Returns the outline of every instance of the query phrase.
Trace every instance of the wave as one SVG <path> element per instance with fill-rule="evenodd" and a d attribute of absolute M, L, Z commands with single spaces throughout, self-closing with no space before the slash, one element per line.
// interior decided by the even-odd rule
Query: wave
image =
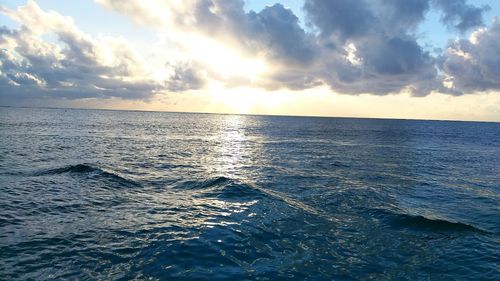
<path fill-rule="evenodd" d="M 68 173 L 91 173 L 95 172 L 99 173 L 100 172 L 104 172 L 102 169 L 90 166 L 91 165 L 81 164 L 77 164 L 75 165 L 71 165 L 59 168 L 56 168 L 37 173 L 37 175 L 50 175 Z"/>
<path fill-rule="evenodd" d="M 486 233 L 488 232 L 475 226 L 461 222 L 453 221 L 437 218 L 430 218 L 420 215 L 416 215 L 401 213 L 395 213 L 391 211 L 383 210 L 378 210 L 379 214 L 388 220 L 389 224 L 394 227 L 407 228 L 411 229 L 432 231 L 441 232 L 470 232 Z"/>
<path fill-rule="evenodd" d="M 243 199 L 250 200 L 263 199 L 278 200 L 293 208 L 315 215 L 319 215 L 321 212 L 312 207 L 281 192 L 271 190 L 260 187 L 253 184 L 241 182 L 241 181 L 222 176 L 221 176 L 198 182 L 194 181 L 184 182 L 176 188 L 188 189 L 199 193 L 198 196 L 205 197 L 215 197 L 221 199 L 236 199 L 240 200 Z"/>
<path fill-rule="evenodd" d="M 419 215 L 410 215 L 404 214 L 402 215 L 398 215 L 392 222 L 393 225 L 397 226 L 413 228 L 434 230 L 435 231 L 467 231 L 480 232 L 484 233 L 485 231 L 481 229 L 471 225 L 465 223 L 459 222 L 450 221 L 442 219 L 432 219 Z"/>
<path fill-rule="evenodd" d="M 66 174 L 70 174 L 85 175 L 91 178 L 99 178 L 103 179 L 120 184 L 124 186 L 133 187 L 138 187 L 142 185 L 132 180 L 123 177 L 115 173 L 96 167 L 92 166 L 88 164 L 77 164 L 75 165 L 70 165 L 63 167 L 46 170 L 39 172 L 35 173 L 35 176 L 57 175 Z"/>
<path fill-rule="evenodd" d="M 254 199 L 262 197 L 266 195 L 256 188 L 250 185 L 243 183 L 237 181 L 223 176 L 213 178 L 202 181 L 190 181 L 184 182 L 177 186 L 176 188 L 194 191 L 199 192 L 199 196 L 206 197 L 213 197 L 229 199 L 234 198 L 249 198 Z"/>
<path fill-rule="evenodd" d="M 203 189 L 215 187 L 228 184 L 236 183 L 236 181 L 226 177 L 222 176 L 218 177 L 217 177 L 200 182 L 192 182 L 191 189 Z"/>

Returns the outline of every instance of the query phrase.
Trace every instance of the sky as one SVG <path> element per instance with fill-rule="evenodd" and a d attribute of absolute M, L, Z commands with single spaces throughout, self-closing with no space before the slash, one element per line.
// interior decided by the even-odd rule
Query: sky
<path fill-rule="evenodd" d="M 0 105 L 93 108 L 222 113 L 356 117 L 419 119 L 500 121 L 500 21 L 495 17 L 500 15 L 500 1 L 474 0 L 223 0 L 100 0 L 90 1 L 41 0 L 35 1 L 1 0 L 0 7 Z"/>

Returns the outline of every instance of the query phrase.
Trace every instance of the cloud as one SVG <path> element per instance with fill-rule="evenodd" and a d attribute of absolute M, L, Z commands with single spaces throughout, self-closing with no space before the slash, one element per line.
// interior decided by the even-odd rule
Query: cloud
<path fill-rule="evenodd" d="M 279 4 L 265 7 L 262 11 L 256 11 L 244 12 L 244 1 L 238 0 L 192 0 L 182 1 L 182 5 L 174 1 L 150 1 L 148 6 L 141 1 L 127 1 L 126 5 L 123 1 L 109 0 L 101 0 L 97 2 L 108 8 L 128 15 L 139 23 L 146 23 L 159 29 L 169 41 L 173 42 L 189 52 L 194 43 L 198 49 L 199 40 L 190 42 L 189 38 L 199 36 L 218 42 L 234 51 L 232 62 L 228 62 L 229 56 L 219 57 L 220 63 L 211 59 L 205 62 L 203 58 L 196 64 L 210 73 L 212 78 L 225 83 L 229 88 L 236 85 L 243 86 L 253 86 L 269 88 L 281 87 L 299 89 L 310 83 L 299 83 L 304 80 L 302 70 L 315 63 L 317 59 L 318 49 L 315 36 L 307 33 L 300 27 L 299 20 L 292 11 Z M 213 69 L 218 65 L 249 64 L 243 61 L 266 62 L 267 67 L 265 76 L 250 75 L 236 71 L 229 75 Z M 206 48 L 206 57 L 226 52 L 214 48 Z M 166 10 L 164 17 L 157 13 L 159 6 Z M 173 29 L 178 33 L 190 34 L 191 36 L 177 36 L 171 32 Z"/>
<path fill-rule="evenodd" d="M 247 13 L 244 10 L 244 2 L 240 0 L 190 0 L 183 2 L 182 10 L 178 5 L 170 4 L 165 4 L 165 1 L 153 1 L 152 7 L 164 6 L 170 10 L 169 14 L 177 14 L 170 17 L 170 23 L 164 17 L 161 21 L 165 28 L 174 28 L 189 32 L 199 33 L 209 37 L 223 40 L 227 44 L 234 45 L 244 52 L 253 55 L 259 54 L 270 60 L 274 60 L 286 63 L 309 63 L 314 56 L 314 38 L 308 35 L 299 25 L 298 19 L 292 11 L 279 4 L 267 6 L 260 12 L 251 11 Z M 143 7 L 137 12 L 131 12 L 135 20 L 142 21 L 146 18 L 150 18 L 152 24 L 158 24 L 160 20 L 152 16 L 153 12 L 146 10 L 142 1 L 128 1 L 127 7 L 135 3 L 135 7 Z M 128 9 L 123 9 L 123 1 L 109 0 L 102 0 L 98 2 L 122 12 L 129 13 Z"/>
<path fill-rule="evenodd" d="M 420 96 L 429 94 L 438 85 L 437 81 L 438 77 L 433 58 L 418 44 L 417 39 L 413 32 L 423 18 L 425 13 L 429 8 L 428 1 L 415 0 L 405 1 L 403 6 L 400 1 L 328 0 L 306 0 L 304 7 L 308 17 L 309 24 L 317 28 L 324 51 L 322 61 L 326 63 L 320 67 L 319 71 L 322 75 L 321 79 L 333 89 L 340 92 L 353 94 L 366 93 L 381 95 L 408 91 Z"/>
<path fill-rule="evenodd" d="M 443 81 L 454 74 L 446 73 L 446 69 L 438 69 L 438 60 L 420 46 L 416 32 L 417 27 L 424 19 L 427 12 L 433 7 L 439 8 L 443 14 L 443 21 L 447 24 L 452 25 L 461 32 L 482 25 L 482 14 L 488 7 L 479 8 L 468 4 L 464 1 L 418 0 L 401 1 L 395 0 L 305 0 L 304 7 L 309 26 L 313 28 L 318 36 L 320 61 L 313 70 L 322 82 L 328 84 L 334 91 L 350 94 L 367 93 L 381 95 L 393 93 L 408 92 L 415 96 L 424 96 L 434 91 L 457 94 L 444 86 Z"/>
<path fill-rule="evenodd" d="M 1 9 L 4 14 L 23 25 L 18 29 L 0 28 L 1 63 L 0 86 L 10 93 L 30 95 L 34 93 L 71 98 L 100 97 L 117 97 L 129 99 L 147 99 L 165 92 L 183 92 L 201 88 L 214 81 L 227 87 L 255 87 L 273 90 L 280 89 L 301 90 L 326 85 L 337 93 L 385 95 L 405 92 L 417 96 L 425 96 L 434 91 L 457 95 L 458 94 L 498 88 L 496 52 L 497 22 L 490 28 L 475 32 L 470 40 L 459 40 L 449 47 L 446 53 L 438 57 L 433 56 L 419 44 L 417 30 L 430 9 L 441 11 L 443 23 L 461 32 L 482 26 L 482 15 L 489 7 L 475 7 L 462 0 L 455 1 L 433 0 L 304 0 L 305 26 L 291 10 L 280 4 L 268 5 L 260 11 L 246 11 L 244 0 L 198 0 L 168 1 L 160 0 L 140 1 L 96 0 L 105 7 L 128 16 L 137 22 L 156 28 L 164 43 L 164 48 L 154 54 L 154 62 L 148 61 L 129 43 L 123 39 L 106 36 L 95 38 L 80 31 L 71 19 L 52 11 L 42 11 L 33 0 L 16 10 Z M 160 65 L 152 70 L 151 64 Z"/>
<path fill-rule="evenodd" d="M 168 77 L 163 81 L 154 81 L 145 66 L 146 64 L 132 47 L 125 40 L 103 36 L 97 39 L 85 34 L 76 27 L 71 18 L 65 17 L 53 11 L 45 12 L 33 1 L 29 1 L 26 5 L 14 10 L 2 8 L 2 13 L 23 25 L 17 30 L 11 30 L 5 27 L 0 30 L 0 43 L 2 48 L 0 52 L 1 70 L 0 86 L 3 92 L 13 97 L 32 96 L 53 96 L 73 99 L 95 97 L 116 97 L 128 99 L 147 99 L 160 91 L 175 88 L 169 85 Z M 198 79 L 192 87 L 199 88 L 203 83 Z M 183 90 L 192 88 L 186 80 L 183 84 Z M 179 75 L 174 74 L 174 83 L 178 84 Z M 44 40 L 48 36 L 53 40 Z"/>
<path fill-rule="evenodd" d="M 386 31 L 394 31 L 390 34 L 399 34 L 414 30 L 424 19 L 425 15 L 430 9 L 430 4 L 428 0 L 379 0 L 375 2 L 375 8 L 378 18 L 384 19 L 380 22 L 386 26 L 382 27 Z"/>
<path fill-rule="evenodd" d="M 365 35 L 371 32 L 375 18 L 366 2 L 356 0 L 352 1 L 346 0 L 334 0 L 330 1 L 326 0 L 306 0 L 304 6 L 306 13 L 311 24 L 318 28 L 320 33 L 323 37 L 334 36 L 342 40 L 345 40 Z"/>
<path fill-rule="evenodd" d="M 471 34 L 470 38 L 457 40 L 448 47 L 447 52 L 441 59 L 441 67 L 449 77 L 448 81 L 452 83 L 453 93 L 458 94 L 468 93 L 478 91 L 500 90 L 500 53 L 497 51 L 500 50 L 500 22 L 496 18 L 490 27 L 481 29 Z"/>
<path fill-rule="evenodd" d="M 437 8 L 441 9 L 443 13 L 441 20 L 448 26 L 456 29 L 461 32 L 465 32 L 471 29 L 476 27 L 483 26 L 483 13 L 491 8 L 488 6 L 476 7 L 466 3 L 466 0 L 433 0 L 433 2 Z"/>
<path fill-rule="evenodd" d="M 174 66 L 174 70 L 173 74 L 170 78 L 167 86 L 170 91 L 175 92 L 180 92 L 185 91 L 191 89 L 198 89 L 202 87 L 204 83 L 204 81 L 200 73 L 194 70 L 199 67 L 187 64 L 179 64 Z"/>
<path fill-rule="evenodd" d="M 293 12 L 280 4 L 265 7 L 262 11 L 245 12 L 243 0 L 190 0 L 181 2 L 154 0 L 147 5 L 140 1 L 97 0 L 102 5 L 130 16 L 139 22 L 153 25 L 160 29 L 175 29 L 187 33 L 193 33 L 220 41 L 253 60 L 264 60 L 270 67 L 255 79 L 245 79 L 237 75 L 219 76 L 211 74 L 213 78 L 223 82 L 228 86 L 237 85 L 263 87 L 267 89 L 289 88 L 295 91 L 327 84 L 333 91 L 349 94 L 369 93 L 379 95 L 403 92 L 409 92 L 417 96 L 424 96 L 433 91 L 452 92 L 443 85 L 443 80 L 450 75 L 438 71 L 438 60 L 423 49 L 418 42 L 416 32 L 418 26 L 424 19 L 427 12 L 434 7 L 443 13 L 442 21 L 462 32 L 482 24 L 482 14 L 488 7 L 477 7 L 467 4 L 465 0 L 454 1 L 434 0 L 304 0 L 304 9 L 309 30 L 304 30 Z M 212 63 L 201 63 L 200 67 L 210 69 Z M 164 17 L 159 11 L 160 7 L 168 11 Z"/>

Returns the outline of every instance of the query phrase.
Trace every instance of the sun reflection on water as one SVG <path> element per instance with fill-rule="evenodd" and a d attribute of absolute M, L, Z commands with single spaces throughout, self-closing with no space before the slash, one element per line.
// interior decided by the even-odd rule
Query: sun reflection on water
<path fill-rule="evenodd" d="M 250 124 L 248 116 L 236 115 L 225 115 L 221 117 L 219 127 L 218 140 L 215 142 L 216 146 L 214 150 L 212 172 L 214 174 L 238 180 L 250 180 L 249 174 L 254 171 L 258 164 L 261 152 L 258 143 L 258 139 L 252 136 L 251 127 L 256 124 Z"/>

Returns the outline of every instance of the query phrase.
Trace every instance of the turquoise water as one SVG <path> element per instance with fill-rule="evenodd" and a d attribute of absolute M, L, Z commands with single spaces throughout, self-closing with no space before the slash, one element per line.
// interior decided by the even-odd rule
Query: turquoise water
<path fill-rule="evenodd" d="M 174 280 L 240 280 L 244 279 L 305 280 L 500 280 L 500 123 L 251 116 L 112 111 L 16 108 L 0 108 L 0 280 L 127 280 L 131 279 Z"/>

